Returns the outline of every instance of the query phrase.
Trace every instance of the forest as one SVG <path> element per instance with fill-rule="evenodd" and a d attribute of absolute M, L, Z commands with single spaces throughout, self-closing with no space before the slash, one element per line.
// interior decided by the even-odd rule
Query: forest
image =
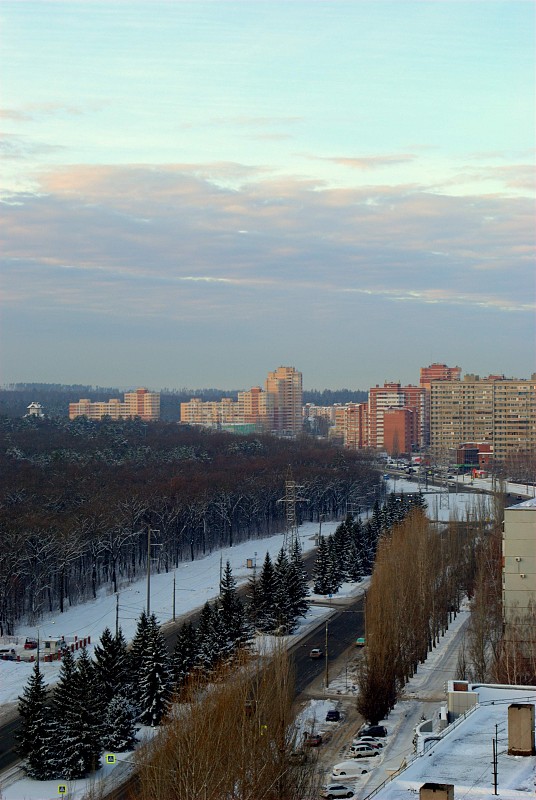
<path fill-rule="evenodd" d="M 311 520 L 343 518 L 349 508 L 372 506 L 383 488 L 376 466 L 367 453 L 347 452 L 307 437 L 292 442 L 262 435 L 241 437 L 226 433 L 195 429 L 164 422 L 146 424 L 139 420 L 94 422 L 84 419 L 16 418 L 0 416 L 0 635 L 13 633 L 18 620 L 34 623 L 45 612 L 60 610 L 95 596 L 101 587 L 108 585 L 113 592 L 146 572 L 148 535 L 156 544 L 154 570 L 171 570 L 182 560 L 192 560 L 221 547 L 279 532 L 285 528 L 284 482 L 291 473 L 306 501 L 297 505 L 298 519 Z"/>

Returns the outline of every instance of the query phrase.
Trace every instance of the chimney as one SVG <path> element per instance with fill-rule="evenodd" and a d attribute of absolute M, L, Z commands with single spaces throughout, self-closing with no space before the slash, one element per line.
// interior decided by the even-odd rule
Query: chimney
<path fill-rule="evenodd" d="M 534 704 L 511 704 L 508 708 L 508 754 L 519 756 L 531 756 L 536 754 L 535 745 L 535 708 Z"/>
<path fill-rule="evenodd" d="M 454 800 L 454 785 L 450 784 L 426 783 L 420 787 L 419 794 L 419 800 Z"/>

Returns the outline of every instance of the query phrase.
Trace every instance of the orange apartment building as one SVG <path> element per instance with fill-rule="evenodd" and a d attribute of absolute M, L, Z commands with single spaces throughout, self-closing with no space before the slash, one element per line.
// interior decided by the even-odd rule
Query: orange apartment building
<path fill-rule="evenodd" d="M 432 381 L 460 381 L 461 377 L 461 368 L 457 366 L 455 367 L 450 367 L 445 364 L 438 363 L 434 363 L 426 367 L 420 368 L 420 386 L 425 390 L 424 409 L 423 442 L 426 447 L 430 444 L 430 394 Z"/>
<path fill-rule="evenodd" d="M 69 404 L 69 420 L 81 416 L 85 416 L 89 419 L 99 420 L 106 416 L 115 420 L 139 417 L 145 421 L 156 421 L 160 419 L 160 393 L 151 392 L 145 388 L 138 388 L 136 391 L 125 393 L 123 401 L 115 399 L 93 402 L 88 399 L 81 399 L 77 402 Z"/>
<path fill-rule="evenodd" d="M 280 366 L 278 369 L 268 374 L 265 384 L 266 393 L 273 398 L 273 419 L 272 432 L 278 435 L 295 436 L 303 430 L 302 403 L 302 373 L 297 371 L 294 367 L 288 367 Z"/>
<path fill-rule="evenodd" d="M 352 449 L 361 449 L 368 446 L 368 422 L 367 403 L 348 403 L 344 405 L 335 406 L 335 424 L 333 433 L 334 437 L 342 441 L 345 447 Z"/>
<path fill-rule="evenodd" d="M 369 390 L 368 409 L 368 445 L 373 448 L 381 450 L 385 449 L 385 440 L 384 417 L 387 409 L 402 409 L 407 408 L 415 412 L 415 425 L 410 425 L 410 430 L 417 429 L 417 434 L 413 436 L 412 446 L 420 447 L 423 441 L 424 427 L 424 402 L 425 390 L 421 387 L 411 385 L 403 386 L 399 383 L 385 383 L 383 387 L 376 386 Z M 401 428 L 397 435 L 405 439 L 406 434 Z M 405 417 L 394 418 L 400 422 Z M 400 450 L 400 452 L 411 452 L 411 448 L 407 451 Z M 395 425 L 394 421 L 390 424 Z"/>

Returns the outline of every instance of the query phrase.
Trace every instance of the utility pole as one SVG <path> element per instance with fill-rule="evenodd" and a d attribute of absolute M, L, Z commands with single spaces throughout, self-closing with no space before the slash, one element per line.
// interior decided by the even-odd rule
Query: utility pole
<path fill-rule="evenodd" d="M 492 740 L 493 764 L 494 790 L 494 795 L 498 795 L 498 723 L 495 726 L 495 736 Z"/>
<path fill-rule="evenodd" d="M 326 621 L 325 626 L 325 689 L 327 690 L 329 683 L 328 660 L 328 621 Z"/>
<path fill-rule="evenodd" d="M 148 541 L 147 552 L 147 588 L 146 607 L 146 611 L 147 617 L 150 617 L 150 591 L 151 569 L 151 532 L 157 533 L 161 532 L 156 529 L 152 529 L 148 526 L 148 536 L 147 543 Z"/>
<path fill-rule="evenodd" d="M 119 632 L 119 592 L 117 592 L 116 595 L 116 604 L 115 625 L 115 635 L 117 639 Z"/>
<path fill-rule="evenodd" d="M 173 579 L 173 593 L 172 612 L 172 616 L 174 623 L 176 619 L 176 571 L 174 568 Z"/>

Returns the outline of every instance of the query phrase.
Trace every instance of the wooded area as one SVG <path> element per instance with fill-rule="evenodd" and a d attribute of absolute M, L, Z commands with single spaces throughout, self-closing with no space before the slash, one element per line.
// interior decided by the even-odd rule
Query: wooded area
<path fill-rule="evenodd" d="M 75 420 L 0 417 L 0 634 L 13 634 L 16 621 L 24 618 L 32 624 L 43 614 L 96 596 L 100 587 L 108 584 L 113 592 L 146 572 L 148 529 L 152 530 L 156 571 L 168 571 L 184 560 L 192 560 L 215 549 L 283 531 L 285 524 L 284 490 L 289 466 L 306 502 L 297 505 L 299 519 L 315 520 L 343 517 L 348 507 L 371 505 L 380 495 L 383 487 L 369 454 L 344 451 L 310 438 L 292 441 L 260 436 L 243 437 L 164 423 L 144 423 L 138 420 L 92 422 L 82 417 Z"/>

